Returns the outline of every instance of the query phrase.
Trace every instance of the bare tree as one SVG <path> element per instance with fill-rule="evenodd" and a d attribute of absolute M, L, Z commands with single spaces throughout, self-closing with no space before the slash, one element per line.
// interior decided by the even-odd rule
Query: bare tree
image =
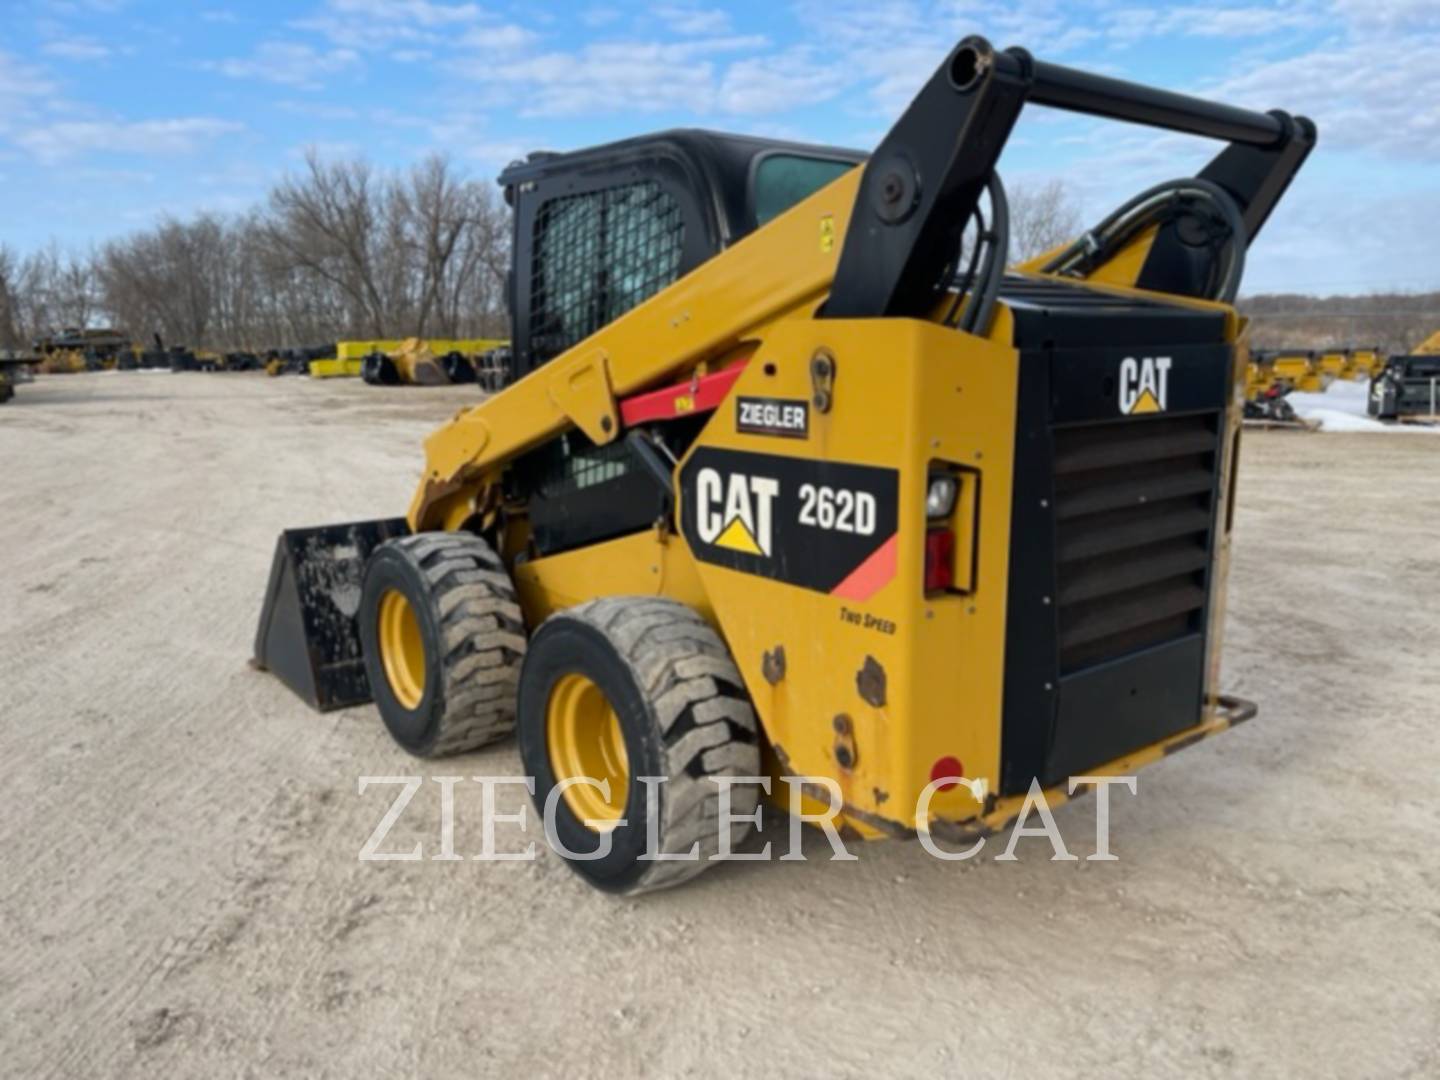
<path fill-rule="evenodd" d="M 272 262 L 304 272 L 329 284 L 344 294 L 352 308 L 352 318 L 377 338 L 385 332 L 386 305 L 380 289 L 380 201 L 370 166 L 362 161 L 325 164 L 313 149 L 306 157 L 307 172 L 304 176 L 287 178 L 270 193 L 272 216 L 264 233 L 271 246 Z"/>
<path fill-rule="evenodd" d="M 15 254 L 8 246 L 0 245 L 0 348 L 19 348 L 24 342 L 21 334 L 18 290 L 19 284 L 19 261 Z"/>
<path fill-rule="evenodd" d="M 1079 206 L 1064 183 L 1058 178 L 1037 186 L 1022 183 L 1014 186 L 1008 193 L 1010 212 L 1010 258 L 1012 262 L 1025 261 L 1058 247 L 1077 237 L 1082 230 Z"/>
<path fill-rule="evenodd" d="M 20 340 L 103 319 L 143 341 L 158 333 L 165 341 L 198 347 L 256 349 L 358 337 L 501 335 L 505 332 L 503 288 L 508 266 L 509 213 L 491 184 L 463 176 L 446 157 L 433 156 L 401 175 L 378 172 L 362 161 L 325 162 L 311 153 L 302 172 L 277 184 L 264 206 L 230 219 L 205 214 L 187 221 L 165 219 L 152 228 L 112 240 L 86 258 L 64 254 L 54 244 L 23 259 L 0 250 L 0 340 Z"/>

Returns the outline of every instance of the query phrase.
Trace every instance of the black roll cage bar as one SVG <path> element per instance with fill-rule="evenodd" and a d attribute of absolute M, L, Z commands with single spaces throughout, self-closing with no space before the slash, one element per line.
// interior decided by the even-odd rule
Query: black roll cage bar
<path fill-rule="evenodd" d="M 1262 113 L 1040 61 L 1019 47 L 997 52 L 984 37 L 970 36 L 960 42 L 917 95 L 866 164 L 829 298 L 821 315 L 832 318 L 925 317 L 948 286 L 947 272 L 960 248 L 960 241 L 1024 104 L 1031 103 L 1229 142 L 1198 175 L 1232 196 L 1245 227 L 1244 244 L 1253 240 L 1316 142 L 1314 123 L 1278 110 Z M 1138 287 L 1185 293 L 1193 274 L 1186 243 L 1174 221 L 1159 232 L 1137 280 Z"/>

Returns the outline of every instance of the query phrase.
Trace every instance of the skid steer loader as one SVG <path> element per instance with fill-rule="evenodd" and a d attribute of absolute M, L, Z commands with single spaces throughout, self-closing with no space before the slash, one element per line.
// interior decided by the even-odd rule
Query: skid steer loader
<path fill-rule="evenodd" d="M 600 855 L 570 864 L 593 885 L 628 895 L 683 882 L 748 829 L 760 793 L 737 777 L 805 776 L 804 796 L 835 795 L 842 823 L 860 836 L 980 836 L 1013 820 L 1034 783 L 1063 802 L 1069 776 L 1128 772 L 1250 717 L 1255 706 L 1220 694 L 1217 677 L 1246 359 L 1245 324 L 1233 307 L 1247 249 L 1315 142 L 1309 120 L 1247 111 L 1048 64 L 971 36 L 957 45 L 871 155 L 699 132 L 674 132 L 566 155 L 533 155 L 501 176 L 514 213 L 512 384 L 433 433 L 408 517 L 286 532 L 279 538 L 255 658 L 321 710 L 370 699 L 399 745 L 421 758 L 469 750 L 516 731 L 523 763 L 566 848 Z M 1006 273 L 1008 211 L 995 163 L 1027 102 L 1227 141 L 1201 175 L 1157 186 L 1130 201 L 1074 243 Z"/>

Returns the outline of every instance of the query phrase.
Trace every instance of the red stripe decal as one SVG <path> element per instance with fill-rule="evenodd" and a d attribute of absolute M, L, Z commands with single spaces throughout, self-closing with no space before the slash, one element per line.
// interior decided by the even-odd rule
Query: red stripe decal
<path fill-rule="evenodd" d="M 667 420 L 713 410 L 722 402 L 746 366 L 746 362 L 739 362 L 719 371 L 672 386 L 630 397 L 620 402 L 621 423 L 627 427 L 646 422 Z"/>
<path fill-rule="evenodd" d="M 893 579 L 897 570 L 898 533 L 893 535 L 869 556 L 838 585 L 831 591 L 830 595 L 858 602 L 866 601 Z"/>

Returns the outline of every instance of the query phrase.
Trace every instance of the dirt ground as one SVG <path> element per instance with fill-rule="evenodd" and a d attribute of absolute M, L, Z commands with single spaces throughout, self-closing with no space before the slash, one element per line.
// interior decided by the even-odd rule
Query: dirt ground
<path fill-rule="evenodd" d="M 856 863 L 827 864 L 824 840 L 806 845 L 812 861 L 722 865 L 684 889 L 626 902 L 589 891 L 552 853 L 530 862 L 437 861 L 439 785 L 427 782 L 384 845 L 390 852 L 425 843 L 425 862 L 361 862 L 357 856 L 396 789 L 357 790 L 360 775 L 503 776 L 521 771 L 512 743 L 438 764 L 418 763 L 393 746 L 370 707 L 320 717 L 246 662 L 278 529 L 402 512 L 411 494 L 424 434 L 473 394 L 462 389 L 382 391 L 351 382 L 213 375 L 122 374 L 40 378 L 0 411 L 0 800 L 0 1076 L 31 1077 L 834 1075 L 1433 1077 L 1440 1073 L 1440 607 L 1440 438 L 1414 435 L 1246 435 L 1225 661 L 1229 686 L 1262 704 L 1258 720 L 1141 772 L 1137 796 L 1114 798 L 1111 862 L 1050 862 L 1044 841 L 1022 842 L 1019 862 L 940 863 L 911 842 L 869 845 Z M 1081 801 L 1056 814 L 1071 851 L 1093 852 L 1094 802 Z M 479 851 L 479 785 L 457 789 L 456 850 Z M 517 825 L 498 826 L 501 850 L 523 847 Z M 505 789 L 498 809 L 519 810 L 524 792 Z"/>

